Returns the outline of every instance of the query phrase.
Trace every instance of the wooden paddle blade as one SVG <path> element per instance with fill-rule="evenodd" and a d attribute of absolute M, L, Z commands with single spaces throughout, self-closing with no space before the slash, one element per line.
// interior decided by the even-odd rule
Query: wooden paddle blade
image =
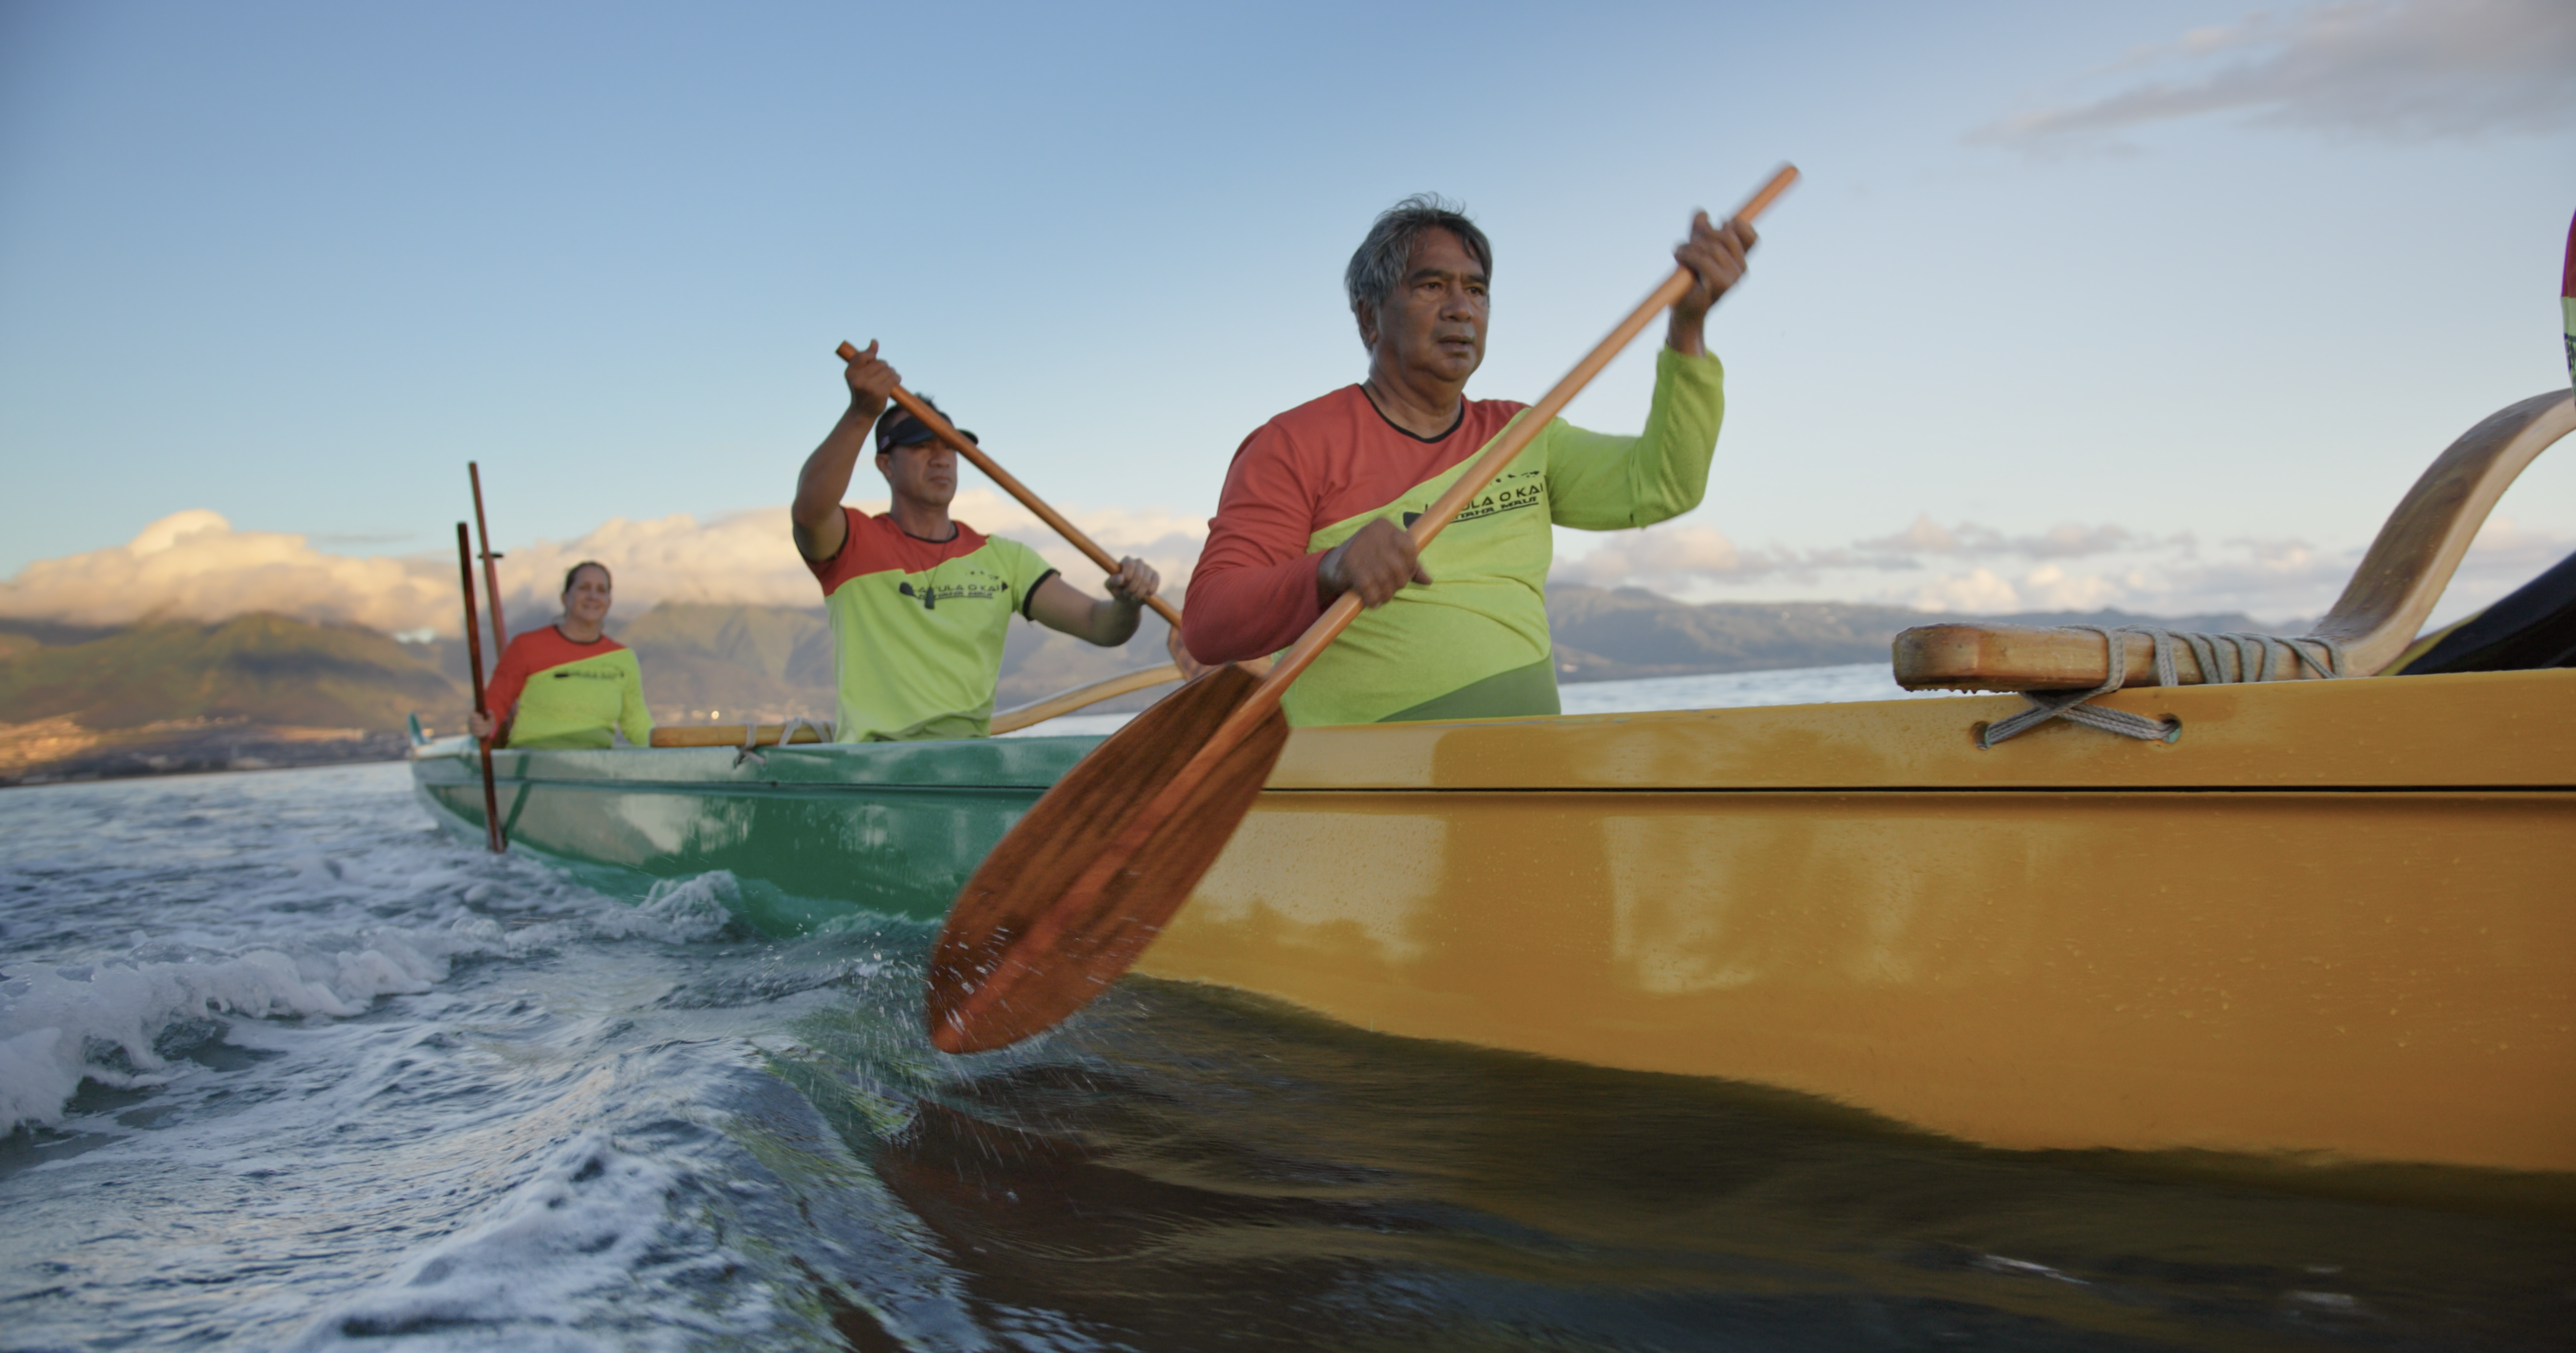
<path fill-rule="evenodd" d="M 934 950 L 928 974 L 927 1017 L 932 1043 L 950 1054 L 993 1050 L 1045 1030 L 1086 1005 L 1130 967 L 1214 862 L 1255 799 L 1287 740 L 1288 726 L 1276 707 L 1174 806 L 1156 800 L 1260 682 L 1231 663 L 1208 673 L 1148 709 L 1103 743 L 1044 795 L 986 859 L 962 891 Z M 1076 883 L 1108 862 L 1118 866 L 1095 891 L 1077 890 Z M 1114 850 L 1153 866 L 1139 869 L 1103 859 Z M 1143 820 L 1154 811 L 1169 811 L 1158 825 Z"/>

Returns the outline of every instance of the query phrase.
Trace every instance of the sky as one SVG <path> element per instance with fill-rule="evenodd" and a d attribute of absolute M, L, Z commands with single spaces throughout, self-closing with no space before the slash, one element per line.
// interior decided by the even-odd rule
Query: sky
<path fill-rule="evenodd" d="M 783 525 L 796 470 L 845 403 L 833 345 L 870 340 L 1019 476 L 1112 546 L 1184 575 L 1236 444 L 1265 418 L 1365 374 L 1339 272 L 1374 212 L 1420 189 L 1462 200 L 1496 242 L 1493 331 L 1473 397 L 1534 399 L 1661 276 L 1694 208 L 1724 211 L 1786 159 L 1806 176 L 1768 215 L 1748 279 L 1710 321 L 1731 401 L 1706 503 L 1643 533 L 1559 533 L 1557 578 L 1711 600 L 1856 599 L 1983 613 L 2109 605 L 2164 615 L 2240 609 L 2271 623 L 2322 612 L 2399 495 L 2450 440 L 2497 407 L 2567 384 L 2555 290 L 2576 192 L 2576 7 L 2559 0 L 2382 0 L 2258 9 L 2231 2 L 1156 6 L 82 4 L 0 0 L 0 612 L 99 623 L 263 608 L 400 630 L 455 631 L 453 523 L 468 512 L 464 462 L 480 461 L 510 595 L 542 608 L 560 563 L 594 553 L 621 566 L 621 610 L 663 599 L 813 601 Z M 2562 447 L 2505 499 L 2444 609 L 2480 605 L 2576 548 L 2576 452 Z M 1633 430 L 1650 395 L 1649 339 L 1568 411 L 1584 427 Z M 1009 502 L 970 490 L 958 513 L 1087 569 Z"/>

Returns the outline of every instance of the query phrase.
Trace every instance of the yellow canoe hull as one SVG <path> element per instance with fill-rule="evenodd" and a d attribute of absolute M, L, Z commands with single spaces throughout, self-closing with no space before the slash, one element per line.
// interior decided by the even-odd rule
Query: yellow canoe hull
<path fill-rule="evenodd" d="M 1234 842 L 1138 970 L 1265 994 L 1362 1027 L 1640 1070 L 1737 1079 L 1809 1093 L 1963 1139 L 2013 1148 L 2201 1149 L 2554 1171 L 2576 1170 L 2576 670 L 2127 691 L 2102 704 L 2184 721 L 2179 742 L 2143 744 L 2056 722 L 1984 751 L 1970 729 L 2024 707 L 2017 696 L 1299 731 Z"/>

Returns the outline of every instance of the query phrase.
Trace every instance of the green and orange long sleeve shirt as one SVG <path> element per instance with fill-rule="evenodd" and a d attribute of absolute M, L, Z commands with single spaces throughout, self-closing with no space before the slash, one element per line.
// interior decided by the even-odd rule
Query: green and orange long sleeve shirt
<path fill-rule="evenodd" d="M 1713 355 L 1687 357 L 1667 349 L 1659 352 L 1652 408 L 1641 436 L 1613 436 L 1552 421 L 1422 555 L 1433 585 L 1407 587 L 1386 605 L 1362 614 L 1288 691 L 1283 706 L 1291 724 L 1308 725 L 1556 713 L 1558 704 L 1544 594 L 1556 525 L 1599 531 L 1642 527 L 1685 512 L 1701 502 L 1724 410 L 1722 366 Z M 1201 662 L 1238 660 L 1283 649 L 1320 616 L 1316 576 L 1322 554 L 1379 517 L 1408 526 L 1526 406 L 1512 401 L 1466 400 L 1459 423 L 1440 438 L 1425 439 L 1395 427 L 1355 384 L 1283 413 L 1254 432 L 1238 449 L 1186 598 L 1184 643 Z"/>

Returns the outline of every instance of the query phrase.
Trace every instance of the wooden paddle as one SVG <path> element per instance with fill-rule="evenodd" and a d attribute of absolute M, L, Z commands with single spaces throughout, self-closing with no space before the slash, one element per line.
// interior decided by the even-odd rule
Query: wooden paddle
<path fill-rule="evenodd" d="M 1166 663 L 1122 673 L 1050 695 L 1020 706 L 994 713 L 988 730 L 995 735 L 1016 731 L 1131 693 L 1182 679 L 1178 665 Z"/>
<path fill-rule="evenodd" d="M 1216 859 L 1259 792 L 1288 735 L 1279 704 L 1286 688 L 1360 612 L 1359 597 L 1345 591 L 1261 679 L 1232 664 L 1207 673 L 1143 713 L 1096 749 L 1052 788 L 990 854 L 962 891 L 934 951 L 927 979 L 927 1016 L 932 1043 L 951 1054 L 991 1050 L 1043 1031 L 1090 1002 L 1132 964 Z M 1535 405 L 1519 416 L 1409 528 L 1417 550 L 1426 547 L 1648 323 L 1693 286 L 1692 273 L 1681 266 Z M 1785 166 L 1734 215 L 1751 221 L 1797 178 L 1795 167 Z"/>
<path fill-rule="evenodd" d="M 476 714 L 487 719 L 491 717 L 487 706 L 475 594 L 472 554 L 467 524 L 459 521 L 457 528 L 465 626 L 474 709 Z M 490 739 L 477 737 L 487 823 L 487 846 L 494 853 L 504 853 L 506 847 L 497 807 L 497 799 Z"/>
<path fill-rule="evenodd" d="M 498 588 L 496 562 L 504 556 L 491 550 L 479 478 L 479 464 L 469 460 L 469 473 L 475 512 L 475 526 L 479 544 L 485 584 L 485 594 L 495 646 L 496 657 L 507 649 L 508 639 Z"/>
<path fill-rule="evenodd" d="M 936 435 L 1111 576 L 1121 568 L 1118 561 L 962 435 L 940 413 L 897 384 L 890 394 L 894 402 Z M 1182 624 L 1180 612 L 1158 595 L 1148 599 L 1148 604 L 1176 630 Z M 854 362 L 862 354 L 851 344 L 843 341 L 835 351 L 845 362 Z"/>

